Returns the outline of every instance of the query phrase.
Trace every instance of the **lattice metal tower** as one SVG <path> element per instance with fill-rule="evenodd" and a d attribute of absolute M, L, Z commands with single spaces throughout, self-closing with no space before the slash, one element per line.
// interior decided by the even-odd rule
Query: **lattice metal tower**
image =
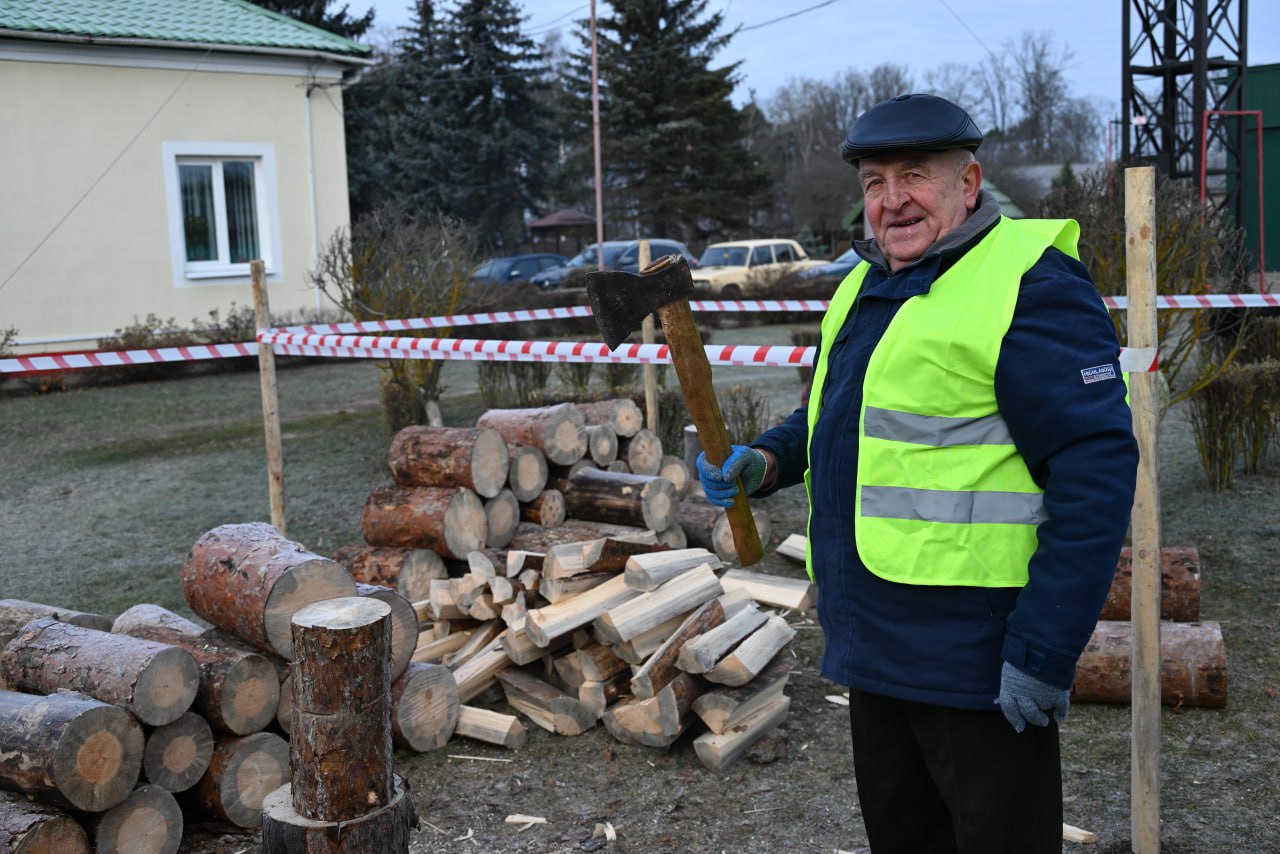
<path fill-rule="evenodd" d="M 1203 119 L 1206 111 L 1237 111 L 1243 109 L 1247 67 L 1247 0 L 1125 0 L 1123 35 L 1126 47 L 1123 74 L 1123 123 L 1128 132 L 1123 135 L 1122 155 L 1125 161 L 1148 160 L 1169 177 L 1200 180 L 1206 138 Z M 1245 125 L 1239 116 L 1216 116 L 1211 113 L 1208 123 L 1208 157 L 1203 166 L 1215 207 L 1227 209 L 1239 224 L 1243 218 L 1241 183 Z"/>

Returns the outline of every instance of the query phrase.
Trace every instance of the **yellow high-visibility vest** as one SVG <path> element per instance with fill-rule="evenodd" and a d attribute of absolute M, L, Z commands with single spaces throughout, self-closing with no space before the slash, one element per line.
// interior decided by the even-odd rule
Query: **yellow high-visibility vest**
<path fill-rule="evenodd" d="M 1045 517 L 1042 493 L 1017 450 L 997 406 L 993 380 L 1002 342 L 1011 322 L 1022 277 L 1052 245 L 1078 260 L 1078 224 L 1070 220 L 1002 220 L 932 285 L 928 293 L 911 297 L 901 306 L 869 358 L 860 417 L 855 536 L 859 556 L 871 572 L 887 580 L 907 584 L 1018 587 L 1026 584 L 1028 563 L 1037 546 L 1036 527 Z M 840 285 L 821 324 L 823 348 L 816 366 L 807 410 L 810 442 L 822 410 L 822 394 L 828 370 L 828 351 L 852 309 L 869 265 L 863 262 Z M 804 477 L 812 503 L 811 470 Z"/>

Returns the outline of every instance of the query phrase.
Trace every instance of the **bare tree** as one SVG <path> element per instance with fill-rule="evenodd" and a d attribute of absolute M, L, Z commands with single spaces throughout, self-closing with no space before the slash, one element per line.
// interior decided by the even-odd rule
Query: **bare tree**
<path fill-rule="evenodd" d="M 953 102 L 972 114 L 976 112 L 981 103 L 981 88 L 978 80 L 979 72 L 972 67 L 957 62 L 949 62 L 925 72 L 925 84 L 928 91 Z"/>
<path fill-rule="evenodd" d="M 1013 109 L 1013 85 L 1012 74 L 1008 60 L 996 54 L 989 54 L 978 68 L 975 82 L 978 90 L 978 109 L 975 118 L 987 133 L 1001 135 L 1008 133 Z"/>
<path fill-rule="evenodd" d="M 1042 162 L 1049 158 L 1054 145 L 1057 119 L 1069 97 L 1063 71 L 1072 58 L 1071 49 L 1055 47 L 1051 34 L 1024 32 L 1019 43 L 1006 42 L 1006 49 L 1012 56 L 1019 89 L 1019 103 L 1023 116 L 1018 129 L 1025 157 L 1033 162 Z"/>
<path fill-rule="evenodd" d="M 872 105 L 912 91 L 914 85 L 914 81 L 906 67 L 888 63 L 884 63 L 872 69 L 867 78 Z"/>

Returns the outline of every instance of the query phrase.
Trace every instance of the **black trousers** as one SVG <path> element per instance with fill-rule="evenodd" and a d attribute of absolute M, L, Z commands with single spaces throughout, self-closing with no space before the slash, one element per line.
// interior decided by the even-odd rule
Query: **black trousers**
<path fill-rule="evenodd" d="M 1029 726 L 1019 735 L 994 705 L 991 712 L 956 709 L 896 699 L 851 689 L 850 704 L 855 773 L 863 816 L 872 854 L 1060 854 L 1062 813 L 1061 763 L 1058 728 L 1051 720 L 1049 727 Z"/>

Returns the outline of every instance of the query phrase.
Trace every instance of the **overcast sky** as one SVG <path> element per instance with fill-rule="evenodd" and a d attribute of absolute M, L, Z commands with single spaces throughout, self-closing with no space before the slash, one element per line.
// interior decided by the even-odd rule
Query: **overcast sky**
<path fill-rule="evenodd" d="M 740 61 L 741 83 L 733 99 L 744 104 L 753 88 L 761 102 L 769 99 L 794 76 L 827 81 L 849 68 L 865 71 L 888 61 L 907 67 L 922 90 L 925 72 L 949 61 L 976 67 L 990 51 L 998 54 L 1025 32 L 1051 33 L 1055 45 L 1074 54 L 1066 70 L 1073 95 L 1101 98 L 1111 115 L 1119 115 L 1122 80 L 1122 11 L 1126 0 L 1075 0 L 1065 3 L 1046 0 L 808 0 L 710 0 L 708 10 L 724 9 L 726 28 L 744 28 L 717 57 L 717 64 Z M 1280 1 L 1254 0 L 1249 5 L 1247 58 L 1250 65 L 1280 62 Z M 540 41 L 548 30 L 562 28 L 567 36 L 577 20 L 588 18 L 590 4 L 581 0 L 524 0 L 526 31 Z M 376 8 L 376 27 L 407 25 L 411 17 L 412 0 L 347 0 L 353 14 Z M 598 15 L 609 13 L 608 3 L 598 0 Z"/>

